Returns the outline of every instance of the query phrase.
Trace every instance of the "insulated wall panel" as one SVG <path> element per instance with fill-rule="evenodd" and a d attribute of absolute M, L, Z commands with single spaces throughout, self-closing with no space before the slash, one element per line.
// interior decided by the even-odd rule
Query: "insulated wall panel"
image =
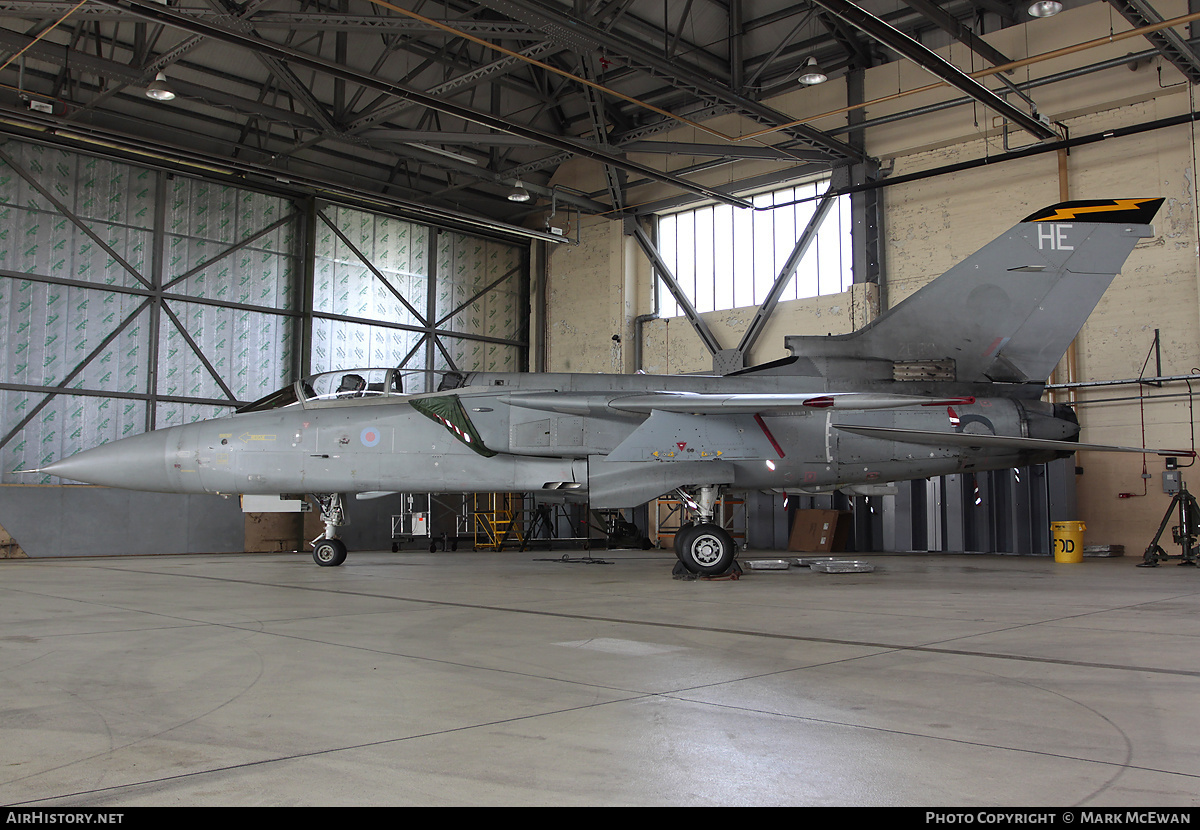
<path fill-rule="evenodd" d="M 322 213 L 323 221 L 318 225 L 314 291 L 314 311 L 412 326 L 423 326 L 428 280 L 427 252 L 428 246 L 428 228 L 399 220 L 346 208 L 329 206 Z"/>
<path fill-rule="evenodd" d="M 32 413 L 34 417 L 0 450 L 7 480 L 23 483 L 59 483 L 59 479 L 31 474 L 15 475 L 11 471 L 33 468 L 107 442 L 144 432 L 146 405 L 144 401 L 115 398 L 36 394 L 0 390 L 0 412 L 6 432 Z"/>
<path fill-rule="evenodd" d="M 0 315 L 4 322 L 5 337 L 0 346 L 0 378 L 7 383 L 35 386 L 58 386 L 70 376 L 69 387 L 136 392 L 145 392 L 147 331 L 142 318 L 144 299 L 135 296 L 70 287 L 18 279 L 0 279 Z"/>
<path fill-rule="evenodd" d="M 251 401 L 283 385 L 294 373 L 299 272 L 299 214 L 286 199 L 11 140 L 0 148 L 0 322 L 5 336 L 0 344 L 0 481 L 49 484 L 49 477 L 15 473 L 97 445 L 159 426 L 227 413 L 237 401 Z"/>
<path fill-rule="evenodd" d="M 400 366 L 412 369 L 515 371 L 524 366 L 522 337 L 528 312 L 522 301 L 526 262 L 522 248 L 484 239 L 442 231 L 385 216 L 331 205 L 321 209 L 316 235 L 311 366 L 314 372 L 358 366 Z M 430 263 L 431 246 L 436 244 L 436 260 Z"/>
<path fill-rule="evenodd" d="M 295 325 L 293 316 L 276 312 L 294 311 L 298 300 L 298 213 L 290 200 L 205 181 L 174 178 L 168 184 L 165 209 L 164 312 L 159 329 L 158 395 L 177 397 L 253 401 L 286 384 L 292 377 L 295 361 Z M 156 427 L 195 419 L 195 405 L 177 401 L 160 403 L 156 409 Z M 210 406 L 200 404 L 198 411 L 207 412 Z"/>
<path fill-rule="evenodd" d="M 437 272 L 439 276 L 436 292 L 436 319 L 442 322 L 439 327 L 470 335 L 478 335 L 485 339 L 443 339 L 453 342 L 447 349 L 459 367 L 487 371 L 519 371 L 524 368 L 522 364 L 523 349 L 514 344 L 496 341 L 523 341 L 525 327 L 524 298 L 525 264 L 522 248 L 504 243 L 447 232 L 439 234 Z"/>
<path fill-rule="evenodd" d="M 397 367 L 405 356 L 415 351 L 423 355 L 420 345 L 422 338 L 421 333 L 343 320 L 315 319 L 313 325 L 312 372 L 319 372 L 358 367 Z M 410 361 L 408 367 L 413 368 L 424 368 Z"/>
<path fill-rule="evenodd" d="M 201 398 L 226 398 L 226 388 L 236 400 L 251 401 L 281 387 L 291 379 L 294 342 L 291 318 L 260 312 L 172 300 L 167 305 L 173 316 L 165 315 L 159 327 L 159 360 L 158 393 L 163 396 Z"/>
<path fill-rule="evenodd" d="M 33 145 L 10 142 L 3 146 L 3 155 L 14 163 L 0 160 L 0 225 L 0 268 L 126 287 L 140 285 L 138 275 L 144 273 L 149 253 L 154 200 L 153 183 L 156 174 L 146 170 Z"/>
<path fill-rule="evenodd" d="M 311 236 L 303 224 L 309 214 L 287 198 L 13 141 L 0 146 L 0 327 L 0 481 L 48 484 L 49 477 L 17 473 L 87 448 L 147 430 L 222 415 L 292 382 L 305 356 L 315 371 L 367 366 L 499 371 L 520 371 L 525 363 L 527 257 L 521 247 L 453 233 L 375 213 L 327 204 L 317 211 Z M 304 241 L 314 239 L 312 274 L 304 272 Z M 311 354 L 301 356 L 302 325 L 311 325 Z M 313 286 L 310 309 L 302 306 L 307 281 Z"/>
<path fill-rule="evenodd" d="M 354 367 L 397 366 L 409 355 L 420 352 L 428 289 L 428 228 L 389 217 L 332 205 L 324 207 L 317 225 L 314 276 L 313 311 L 352 319 L 317 318 L 313 320 L 311 365 L 314 372 Z M 371 325 L 371 321 L 390 323 L 397 327 Z"/>
<path fill-rule="evenodd" d="M 183 404 L 171 402 L 160 402 L 157 406 L 157 422 L 158 428 L 173 426 L 183 423 L 192 423 L 198 421 L 221 417 L 229 414 L 229 408 L 204 404 Z"/>

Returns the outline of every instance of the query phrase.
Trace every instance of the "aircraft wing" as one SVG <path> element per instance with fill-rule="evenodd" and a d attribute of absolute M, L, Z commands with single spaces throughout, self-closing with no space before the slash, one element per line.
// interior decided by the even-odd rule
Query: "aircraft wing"
<path fill-rule="evenodd" d="M 615 399 L 610 403 L 610 408 L 633 413 L 649 413 L 655 411 L 694 414 L 778 414 L 808 409 L 867 410 L 887 409 L 918 406 L 963 405 L 975 402 L 973 397 L 933 397 L 901 394 L 849 393 L 796 394 L 792 393 L 724 393 L 716 394 L 673 392 L 658 392 Z"/>
<path fill-rule="evenodd" d="M 1073 442 L 1067 441 L 968 433 L 945 432 L 834 424 L 837 429 L 865 436 L 911 444 L 979 448 L 1046 450 L 1072 452 L 1083 450 L 1153 454 L 1162 456 L 1196 457 L 1196 452 L 1189 450 L 1143 448 Z"/>
<path fill-rule="evenodd" d="M 532 392 L 506 395 L 503 402 L 520 407 L 561 413 L 588 414 L 604 408 L 633 414 L 649 414 L 657 411 L 681 414 L 786 414 L 818 409 L 851 410 L 874 410 L 921 406 L 965 405 L 975 403 L 975 398 L 967 396 L 933 397 L 916 395 L 850 392 L 846 393 L 728 393 L 660 392 L 601 399 L 591 395 L 583 396 L 553 392 Z"/>
<path fill-rule="evenodd" d="M 517 392 L 503 396 L 502 401 L 512 406 L 549 412 L 585 416 L 607 411 L 649 416 L 606 456 L 607 462 L 665 461 L 670 462 L 709 461 L 784 457 L 784 452 L 763 421 L 762 416 L 796 414 L 816 409 L 851 410 L 875 410 L 905 407 L 974 404 L 975 398 L 959 396 L 939 397 L 899 394 L 867 393 L 744 393 L 654 392 L 613 398 L 605 395 L 551 392 Z"/>

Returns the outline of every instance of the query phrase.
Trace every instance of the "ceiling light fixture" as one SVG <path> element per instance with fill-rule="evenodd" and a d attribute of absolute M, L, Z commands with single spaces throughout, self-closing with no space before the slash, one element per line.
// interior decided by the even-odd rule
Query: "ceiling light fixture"
<path fill-rule="evenodd" d="M 814 56 L 810 56 L 806 61 L 802 69 L 799 79 L 800 83 L 809 86 L 823 83 L 828 80 L 828 76 L 818 63 Z"/>
<path fill-rule="evenodd" d="M 508 200 L 515 202 L 521 203 L 529 201 L 531 197 L 530 193 L 524 186 L 518 177 L 513 188 L 507 195 Z"/>
<path fill-rule="evenodd" d="M 1062 11 L 1063 7 L 1062 3 L 1057 0 L 1037 0 L 1028 7 L 1028 13 L 1032 16 L 1040 18 L 1051 17 Z"/>
<path fill-rule="evenodd" d="M 154 80 L 146 87 L 145 94 L 148 98 L 162 102 L 173 100 L 176 96 L 175 91 L 168 85 L 165 73 L 160 71 L 156 75 Z"/>

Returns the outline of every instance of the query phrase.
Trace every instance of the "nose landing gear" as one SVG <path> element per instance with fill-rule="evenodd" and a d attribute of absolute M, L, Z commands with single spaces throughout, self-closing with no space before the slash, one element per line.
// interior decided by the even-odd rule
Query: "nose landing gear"
<path fill-rule="evenodd" d="M 317 501 L 321 508 L 321 521 L 325 523 L 325 530 L 323 534 L 312 541 L 314 562 L 321 567 L 332 567 L 341 565 L 347 557 L 347 547 L 336 535 L 337 529 L 346 523 L 342 494 L 314 494 L 313 498 Z"/>
<path fill-rule="evenodd" d="M 336 538 L 322 538 L 313 545 L 313 558 L 316 564 L 325 567 L 337 566 L 343 563 L 347 554 L 347 548 L 341 540 Z"/>

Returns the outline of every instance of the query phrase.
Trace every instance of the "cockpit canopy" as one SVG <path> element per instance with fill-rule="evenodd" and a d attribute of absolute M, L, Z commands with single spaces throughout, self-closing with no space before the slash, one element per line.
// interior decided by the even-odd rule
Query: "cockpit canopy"
<path fill-rule="evenodd" d="M 343 401 L 366 398 L 407 396 L 433 391 L 444 391 L 465 386 L 466 376 L 458 371 L 420 370 L 392 368 L 356 368 L 310 375 L 236 410 L 236 414 L 270 410 L 299 404 L 303 408 L 324 402 Z M 430 380 L 434 381 L 433 387 L 428 384 Z"/>

